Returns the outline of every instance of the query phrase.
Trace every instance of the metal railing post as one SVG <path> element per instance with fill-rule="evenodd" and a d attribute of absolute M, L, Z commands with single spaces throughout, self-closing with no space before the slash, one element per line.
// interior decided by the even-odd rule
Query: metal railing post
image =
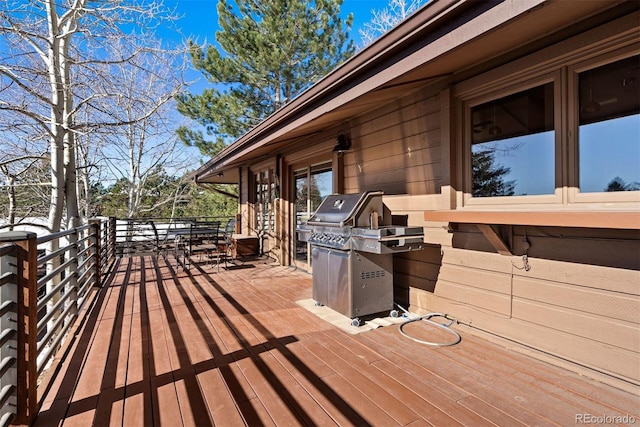
<path fill-rule="evenodd" d="M 108 222 L 108 226 L 109 232 L 108 239 L 110 250 L 109 259 L 109 263 L 113 262 L 116 257 L 116 217 L 109 217 Z"/>
<path fill-rule="evenodd" d="M 68 236 L 68 249 L 66 257 L 66 261 L 70 261 L 70 263 L 66 269 L 66 277 L 69 277 L 69 281 L 65 287 L 65 292 L 70 294 L 67 306 L 72 305 L 73 307 L 70 312 L 73 315 L 77 315 L 78 311 L 78 264 L 79 266 L 78 257 L 78 229 L 74 229 L 72 233 Z"/>
<path fill-rule="evenodd" d="M 17 248 L 16 254 L 17 310 L 17 401 L 16 415 L 13 424 L 31 425 L 37 414 L 37 237 L 35 233 L 19 231 L 0 234 L 0 243 L 13 243 Z"/>
<path fill-rule="evenodd" d="M 102 287 L 102 268 L 104 260 L 102 258 L 101 235 L 101 221 L 98 219 L 90 219 L 88 222 L 90 226 L 90 236 L 89 243 L 93 248 L 90 253 L 90 256 L 93 256 L 94 278 L 94 287 Z"/>

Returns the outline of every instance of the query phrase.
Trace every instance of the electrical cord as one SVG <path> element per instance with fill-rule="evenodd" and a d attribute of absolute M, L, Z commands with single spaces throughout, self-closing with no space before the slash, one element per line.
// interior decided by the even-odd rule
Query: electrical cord
<path fill-rule="evenodd" d="M 454 330 L 449 327 L 458 320 L 457 319 L 446 314 L 436 313 L 430 313 L 422 316 L 409 312 L 408 310 L 396 303 L 395 305 L 404 312 L 408 319 L 405 321 L 399 324 L 399 330 L 402 335 L 418 343 L 435 347 L 453 346 L 461 341 L 461 336 Z M 416 322 L 417 321 L 423 321 L 433 326 L 441 329 L 455 336 L 453 341 L 444 343 L 432 342 L 416 338 L 409 335 L 403 330 L 404 326 L 410 323 Z M 430 320 L 433 317 L 441 317 L 449 320 L 449 324 L 443 324 Z M 413 316 L 410 319 L 409 316 Z"/>

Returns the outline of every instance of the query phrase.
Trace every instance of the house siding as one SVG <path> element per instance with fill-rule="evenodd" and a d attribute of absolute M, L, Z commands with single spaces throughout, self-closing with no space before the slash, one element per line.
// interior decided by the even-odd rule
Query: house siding
<path fill-rule="evenodd" d="M 524 254 L 527 250 L 529 270 L 525 270 L 522 256 L 500 256 L 474 225 L 461 225 L 453 232 L 447 232 L 447 223 L 428 223 L 423 220 L 424 210 L 440 208 L 449 202 L 441 192 L 442 165 L 447 164 L 449 141 L 443 141 L 442 123 L 447 123 L 447 104 L 440 93 L 436 95 L 425 88 L 348 122 L 353 149 L 343 155 L 345 193 L 369 190 L 385 191 L 385 203 L 394 216 L 405 216 L 408 224 L 425 226 L 425 250 L 394 255 L 394 296 L 396 301 L 416 312 L 447 312 L 462 323 L 543 352 L 593 373 L 603 374 L 605 380 L 621 387 L 640 384 L 639 362 L 640 356 L 640 234 L 635 231 L 578 229 L 545 227 L 513 227 L 513 253 Z"/>
<path fill-rule="evenodd" d="M 283 154 L 287 167 L 330 152 L 336 135 L 341 132 L 348 133 L 353 145 L 348 152 L 334 156 L 334 174 L 341 177 L 333 190 L 348 193 L 382 189 L 386 206 L 397 219 L 403 216 L 409 225 L 425 227 L 425 250 L 394 255 L 394 299 L 415 312 L 442 312 L 454 316 L 463 324 L 538 351 L 558 363 L 568 362 L 570 367 L 622 388 L 637 390 L 640 382 L 640 232 L 628 230 L 529 226 L 515 226 L 508 228 L 513 256 L 500 255 L 475 225 L 458 225 L 450 231 L 448 223 L 425 222 L 424 211 L 464 207 L 461 113 L 456 109 L 460 94 L 499 87 L 497 80 L 541 74 L 565 69 L 569 56 L 580 54 L 588 57 L 619 48 L 618 32 L 624 31 L 616 22 L 599 30 L 522 57 L 484 73 L 483 87 L 475 75 L 448 87 L 439 84 L 424 87 L 357 117 L 349 117 L 342 123 L 304 140 L 306 144 Z M 622 22 L 635 20 L 621 37 L 625 44 L 637 43 L 637 13 Z M 281 210 L 290 209 L 294 196 L 285 192 Z M 242 195 L 250 194 L 249 177 L 243 172 Z M 245 196 L 241 213 L 251 219 L 252 211 Z M 638 204 L 634 202 L 614 207 L 627 210 Z M 294 227 L 292 218 L 285 216 L 282 222 Z M 292 242 L 291 234 L 283 232 L 281 238 Z M 576 210 L 587 210 L 591 207 L 573 205 Z M 562 209 L 568 206 L 551 206 L 551 210 Z M 488 206 L 499 211 L 505 206 Z"/>
<path fill-rule="evenodd" d="M 398 279 L 395 290 L 407 298 L 412 310 L 419 312 L 444 312 L 455 316 L 462 323 L 522 344 L 609 376 L 612 383 L 622 387 L 640 384 L 640 301 L 639 282 L 640 239 L 637 232 L 627 236 L 614 236 L 621 233 L 583 230 L 555 230 L 569 235 L 565 237 L 536 236 L 533 228 L 527 228 L 527 238 L 539 257 L 529 256 L 527 262 L 531 269 L 525 271 L 522 257 L 494 254 L 483 235 L 469 228 L 450 235 L 451 245 L 430 245 L 425 251 L 403 257 L 395 263 Z M 471 246 L 473 250 L 452 247 L 455 240 L 464 241 L 464 247 Z M 569 254 L 570 260 L 560 260 L 560 254 Z M 525 236 L 515 231 L 514 241 Z"/>
<path fill-rule="evenodd" d="M 352 141 L 352 150 L 344 154 L 344 188 L 346 193 L 352 193 L 368 190 L 381 190 L 388 194 L 434 194 L 440 192 L 441 133 L 440 104 L 439 95 L 434 96 L 424 91 L 417 91 L 402 99 L 350 122 L 350 129 Z"/>

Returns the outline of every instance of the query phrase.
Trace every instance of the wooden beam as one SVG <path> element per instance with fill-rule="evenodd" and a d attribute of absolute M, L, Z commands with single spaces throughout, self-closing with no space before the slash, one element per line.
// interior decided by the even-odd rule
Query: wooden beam
<path fill-rule="evenodd" d="M 479 229 L 497 251 L 500 255 L 513 255 L 512 251 L 508 244 L 504 242 L 504 241 L 494 226 L 486 224 L 476 224 Z"/>

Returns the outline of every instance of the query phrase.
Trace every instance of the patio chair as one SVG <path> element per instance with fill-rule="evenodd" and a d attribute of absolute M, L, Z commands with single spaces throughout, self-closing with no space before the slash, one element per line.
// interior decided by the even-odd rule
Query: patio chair
<path fill-rule="evenodd" d="M 224 266 L 225 270 L 227 267 L 227 263 L 228 259 L 232 257 L 233 247 L 235 243 L 233 239 L 234 234 L 236 229 L 236 222 L 235 218 L 230 218 L 225 225 L 224 231 L 219 242 L 219 244 L 223 250 Z"/>
<path fill-rule="evenodd" d="M 212 267 L 214 258 L 219 272 L 219 265 L 221 261 L 221 247 L 219 243 L 220 235 L 220 221 L 208 221 L 206 222 L 198 222 L 190 225 L 189 242 L 184 242 L 185 246 L 185 264 L 190 261 L 190 257 L 194 255 L 199 255 L 199 262 L 202 262 L 203 256 L 206 256 Z"/>
<path fill-rule="evenodd" d="M 174 252 L 175 254 L 178 237 L 175 231 L 177 228 L 177 223 L 172 221 L 168 225 L 164 231 L 164 235 L 160 238 L 162 230 L 158 231 L 157 224 L 153 226 L 156 237 L 157 243 L 157 247 L 156 251 L 158 255 L 165 255 L 170 252 Z"/>

